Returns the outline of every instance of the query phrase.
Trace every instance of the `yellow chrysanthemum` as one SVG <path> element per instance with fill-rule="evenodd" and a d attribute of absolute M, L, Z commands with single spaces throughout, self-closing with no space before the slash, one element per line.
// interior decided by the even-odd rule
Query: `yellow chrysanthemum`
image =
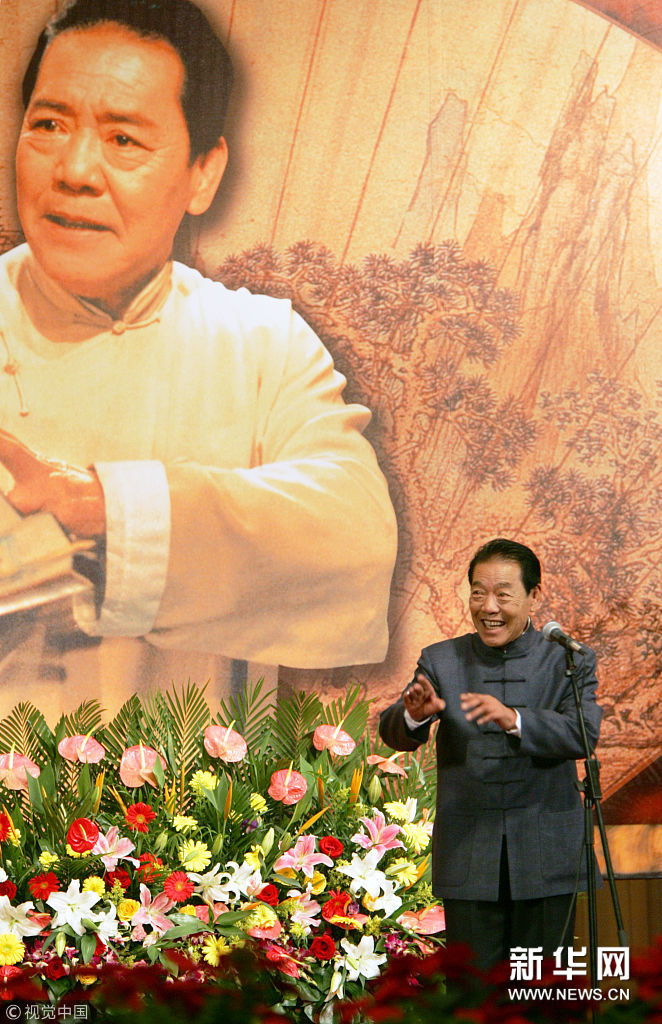
<path fill-rule="evenodd" d="M 140 903 L 133 899 L 121 899 L 117 906 L 117 915 L 120 921 L 129 921 L 140 908 Z"/>
<path fill-rule="evenodd" d="M 188 871 L 199 872 L 203 871 L 211 863 L 211 854 L 208 848 L 205 844 L 191 840 L 187 840 L 179 847 L 178 852 L 179 859 L 184 869 Z"/>
<path fill-rule="evenodd" d="M 209 771 L 197 770 L 191 778 L 190 785 L 196 796 L 202 796 L 205 790 L 213 791 L 219 783 L 218 777 Z"/>
<path fill-rule="evenodd" d="M 313 895 L 317 895 L 324 891 L 327 884 L 327 880 L 323 873 L 315 869 L 311 882 L 311 891 Z"/>
<path fill-rule="evenodd" d="M 210 965 L 214 967 L 218 965 L 222 956 L 229 952 L 230 948 L 225 938 L 208 935 L 205 939 L 202 947 L 204 960 Z"/>
<path fill-rule="evenodd" d="M 272 926 L 278 919 L 276 912 L 268 904 L 262 903 L 251 905 L 251 911 L 250 916 L 243 921 L 240 926 L 245 930 L 249 928 L 267 928 Z"/>
<path fill-rule="evenodd" d="M 183 914 L 190 916 L 196 916 L 196 907 L 191 904 L 187 904 L 178 908 L 178 913 Z"/>
<path fill-rule="evenodd" d="M 198 826 L 198 822 L 194 817 L 182 815 L 173 816 L 173 824 L 177 832 L 186 832 Z"/>
<path fill-rule="evenodd" d="M 22 961 L 25 955 L 25 947 L 18 937 L 9 933 L 4 933 L 0 935 L 0 966 L 8 966 L 16 964 Z"/>
<path fill-rule="evenodd" d="M 403 885 L 412 885 L 417 879 L 417 871 L 416 866 L 412 861 L 402 858 L 393 862 L 386 870 L 386 874 L 394 877 Z"/>
<path fill-rule="evenodd" d="M 409 811 L 406 805 L 400 801 L 384 802 L 384 809 L 393 820 L 400 822 L 407 822 L 409 819 Z"/>
<path fill-rule="evenodd" d="M 92 891 L 103 897 L 106 892 L 105 880 L 99 876 L 92 876 L 84 880 L 82 887 L 82 891 Z"/>
<path fill-rule="evenodd" d="M 258 793 L 252 793 L 249 801 L 251 809 L 256 813 L 261 814 L 265 813 L 267 809 L 267 803 L 264 797 Z"/>
<path fill-rule="evenodd" d="M 39 862 L 43 868 L 50 868 L 60 860 L 58 855 L 47 850 L 44 850 L 39 857 Z"/>
<path fill-rule="evenodd" d="M 401 835 L 408 849 L 418 854 L 426 850 L 430 842 L 430 835 L 424 824 L 418 823 L 407 823 L 402 828 Z"/>

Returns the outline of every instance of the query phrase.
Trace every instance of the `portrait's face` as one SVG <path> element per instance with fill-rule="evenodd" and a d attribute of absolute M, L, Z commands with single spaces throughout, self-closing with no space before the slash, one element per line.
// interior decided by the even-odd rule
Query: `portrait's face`
<path fill-rule="evenodd" d="M 180 100 L 184 71 L 180 57 L 165 40 L 146 40 L 117 24 L 105 24 L 82 30 L 69 30 L 56 37 L 45 52 L 19 138 L 16 160 L 18 209 L 25 236 L 43 270 L 71 293 L 93 301 L 116 316 L 169 258 L 174 237 L 185 212 L 200 213 L 209 206 L 226 162 L 223 148 L 221 173 L 210 183 L 206 155 L 190 163 L 188 131 Z"/>
<path fill-rule="evenodd" d="M 537 605 L 540 595 L 540 586 L 535 586 L 528 595 L 522 581 L 520 566 L 517 562 L 496 557 L 475 566 L 470 591 L 470 610 L 474 626 L 481 640 L 488 646 L 503 647 L 520 636 L 526 627 L 532 610 Z"/>

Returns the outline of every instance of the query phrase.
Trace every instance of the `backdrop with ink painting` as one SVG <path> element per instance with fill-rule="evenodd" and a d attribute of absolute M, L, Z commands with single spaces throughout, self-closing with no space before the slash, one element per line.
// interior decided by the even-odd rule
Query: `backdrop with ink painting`
<path fill-rule="evenodd" d="M 662 55 L 643 4 L 636 36 L 614 18 L 631 18 L 627 3 L 582 4 L 567 0 L 325 0 L 208 0 L 204 5 L 232 53 L 238 75 L 228 123 L 230 165 L 211 215 L 183 231 L 178 250 L 205 273 L 229 284 L 289 297 L 317 331 L 348 380 L 346 398 L 363 402 L 374 412 L 369 434 L 390 485 L 399 523 L 400 550 L 391 595 L 391 643 L 385 664 L 313 673 L 282 669 L 281 685 L 314 686 L 327 694 L 358 680 L 379 708 L 398 695 L 425 644 L 470 629 L 465 568 L 477 546 L 494 535 L 510 536 L 532 545 L 543 561 L 545 598 L 536 625 L 552 619 L 596 650 L 605 716 L 600 744 L 607 820 L 637 827 L 637 847 L 623 850 L 622 864 L 634 871 L 662 871 L 662 705 L 662 581 L 661 577 L 662 305 Z M 54 0 L 3 0 L 0 12 L 0 240 L 4 249 L 19 239 L 12 183 L 13 146 L 20 115 L 18 82 L 37 33 Z"/>

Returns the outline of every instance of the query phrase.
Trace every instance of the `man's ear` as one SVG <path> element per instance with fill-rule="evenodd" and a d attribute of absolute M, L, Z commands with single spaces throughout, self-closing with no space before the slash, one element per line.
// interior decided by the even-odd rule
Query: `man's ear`
<path fill-rule="evenodd" d="M 218 188 L 226 167 L 228 158 L 228 148 L 224 137 L 220 137 L 217 144 L 209 151 L 198 156 L 193 163 L 192 176 L 192 187 L 187 212 L 193 215 L 203 214 L 210 207 Z"/>

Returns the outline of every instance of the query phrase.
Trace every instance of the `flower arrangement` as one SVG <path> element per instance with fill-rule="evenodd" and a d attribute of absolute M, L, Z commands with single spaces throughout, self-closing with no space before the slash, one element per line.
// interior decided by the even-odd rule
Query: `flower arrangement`
<path fill-rule="evenodd" d="M 25 994 L 58 1003 L 82 992 L 94 1003 L 96 978 L 110 971 L 159 969 L 168 981 L 204 989 L 223 975 L 223 966 L 248 949 L 259 956 L 270 976 L 269 1007 L 291 1019 L 332 1021 L 340 1002 L 358 998 L 389 961 L 405 956 L 423 958 L 439 947 L 445 916 L 432 894 L 429 879 L 430 810 L 434 805 L 434 762 L 428 753 L 390 755 L 371 744 L 367 724 L 370 702 L 360 699 L 358 686 L 325 707 L 316 695 L 296 692 L 276 702 L 259 681 L 212 713 L 201 686 L 129 700 L 110 724 L 104 725 L 99 703 L 89 700 L 50 729 L 40 711 L 24 702 L 0 723 L 0 999 Z"/>

